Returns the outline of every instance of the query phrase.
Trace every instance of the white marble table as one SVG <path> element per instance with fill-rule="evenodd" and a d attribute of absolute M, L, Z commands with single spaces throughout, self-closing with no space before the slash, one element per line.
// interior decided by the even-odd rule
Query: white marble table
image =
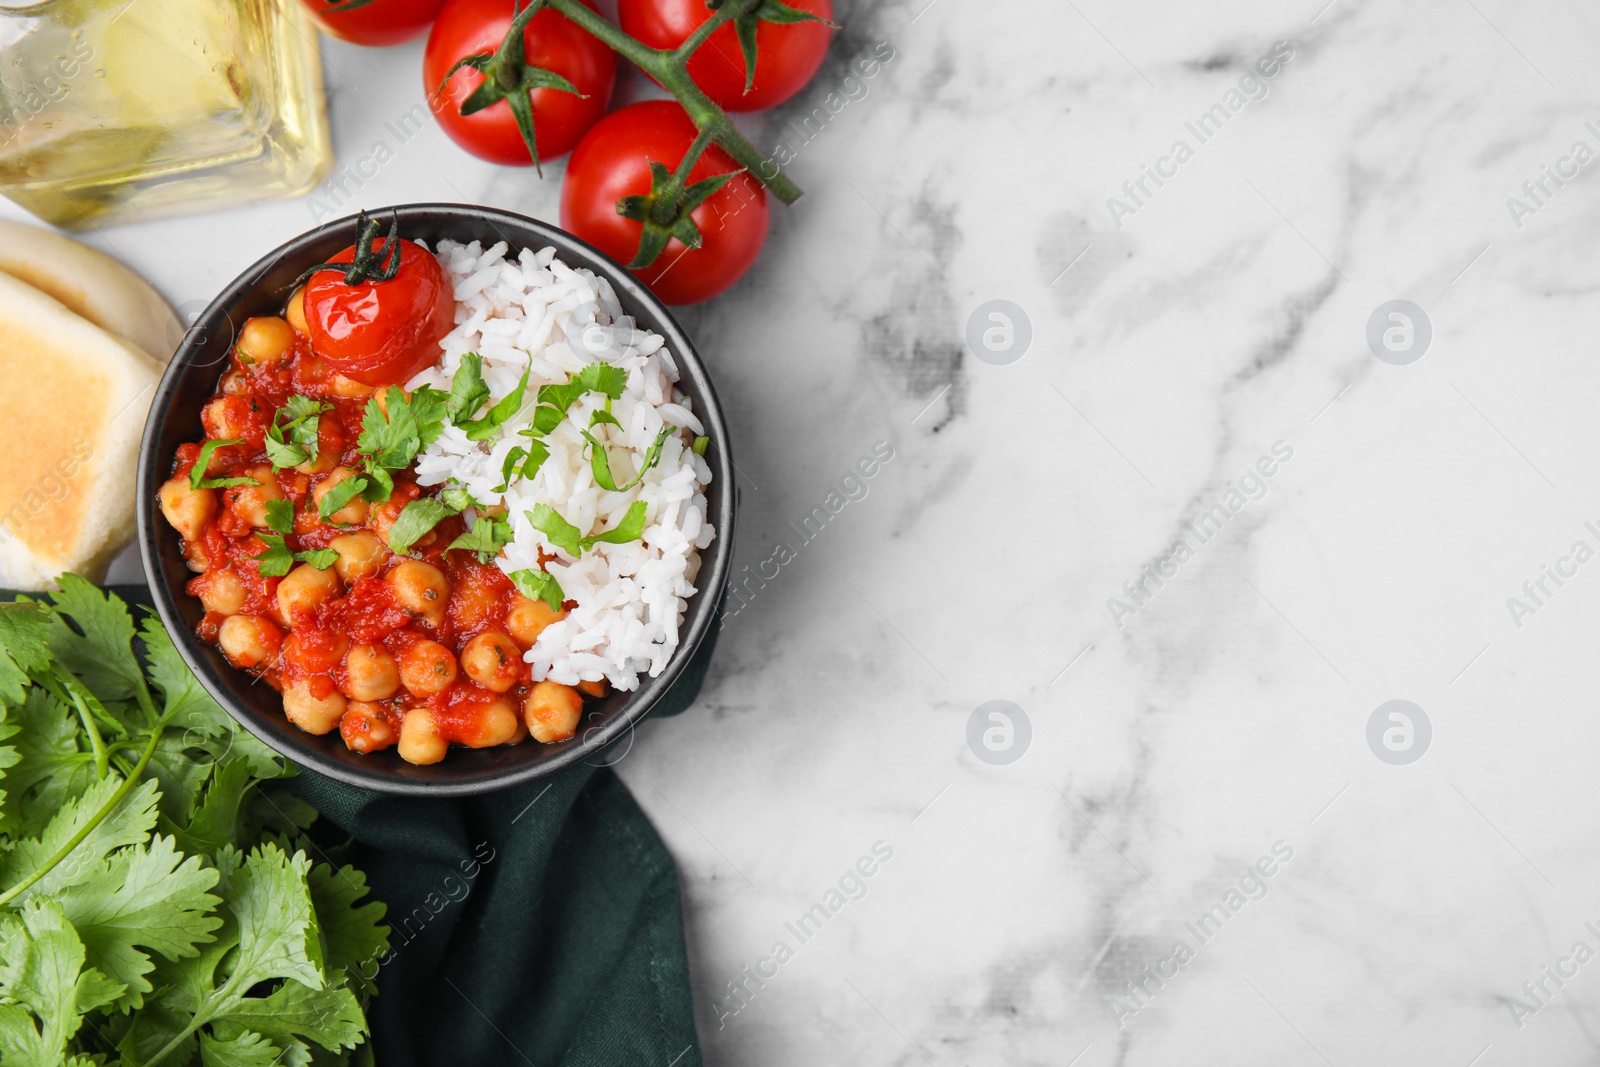
<path fill-rule="evenodd" d="M 1594 638 L 1600 603 L 1600 475 L 1595 472 L 1600 184 L 1580 162 L 1600 150 L 1600 15 L 1576 3 L 1446 0 L 1265 3 L 865 1 L 840 5 L 848 28 L 809 96 L 750 125 L 763 146 L 788 145 L 806 198 L 777 211 L 765 257 L 734 292 L 685 315 L 730 410 L 744 484 L 737 562 L 763 577 L 726 629 L 700 705 L 680 719 L 647 725 L 619 769 L 679 859 L 706 1056 L 712 1064 L 1507 1064 L 1576 1065 L 1600 1058 L 1600 932 Z M 324 52 L 338 152 L 351 167 L 388 146 L 394 158 L 321 197 L 108 232 L 101 239 L 192 309 L 272 244 L 330 214 L 422 199 L 480 201 L 554 219 L 560 175 L 496 169 L 463 156 L 431 125 L 402 138 L 395 123 L 421 100 L 417 46 L 381 53 L 328 44 Z M 1031 345 L 1015 362 L 977 360 L 964 341 L 969 318 L 989 300 L 1012 301 L 1031 323 Z M 1432 334 L 1420 361 L 1382 362 L 1367 343 L 1368 319 L 1393 299 L 1419 306 Z M 967 741 L 975 708 L 998 699 L 1022 708 L 1007 754 Z M 809 139 L 796 124 L 835 89 L 846 103 Z M 791 525 L 834 503 L 824 531 L 803 544 Z M 892 54 L 870 82 L 845 83 L 850 62 Z M 1406 720 L 1368 721 L 1396 698 L 1423 710 Z M 845 481 L 878 448 L 874 477 Z"/>

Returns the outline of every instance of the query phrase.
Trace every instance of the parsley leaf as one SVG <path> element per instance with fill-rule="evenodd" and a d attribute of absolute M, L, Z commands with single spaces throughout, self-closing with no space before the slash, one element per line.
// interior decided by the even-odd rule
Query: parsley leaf
<path fill-rule="evenodd" d="M 206 489 L 227 488 L 239 486 L 255 486 L 259 484 L 255 479 L 249 477 L 217 478 L 208 478 L 205 474 L 212 456 L 218 448 L 243 444 L 242 439 L 233 439 L 221 440 L 214 439 L 205 441 L 190 473 L 190 486 L 194 490 Z"/>
<path fill-rule="evenodd" d="M 635 476 L 625 484 L 618 487 L 611 472 L 606 445 L 586 431 L 580 431 L 591 448 L 591 471 L 597 484 L 606 490 L 615 491 L 626 491 L 637 485 L 648 471 L 659 462 L 662 445 L 675 428 L 670 424 L 663 427 L 648 450 Z"/>
<path fill-rule="evenodd" d="M 459 366 L 453 376 L 447 404 L 447 413 L 451 422 L 458 426 L 464 426 L 475 416 L 477 411 L 490 397 L 490 391 L 481 374 L 482 360 L 478 353 L 467 353 L 462 356 Z"/>
<path fill-rule="evenodd" d="M 408 502 L 392 525 L 388 537 L 389 548 L 397 554 L 407 554 L 416 541 L 433 529 L 439 522 L 456 513 L 440 499 L 424 497 Z"/>
<path fill-rule="evenodd" d="M 541 569 L 524 569 L 511 573 L 509 576 L 516 588 L 529 599 L 542 600 L 554 611 L 560 611 L 564 598 L 564 593 L 556 578 Z"/>
<path fill-rule="evenodd" d="M 584 537 L 581 542 L 582 548 L 587 549 L 599 543 L 621 544 L 628 543 L 641 538 L 644 530 L 647 506 L 644 501 L 635 501 L 615 528 L 609 531 Z"/>
<path fill-rule="evenodd" d="M 516 387 L 487 411 L 484 417 L 461 425 L 469 440 L 480 441 L 493 437 L 505 422 L 518 413 L 522 406 L 531 370 L 531 361 L 524 370 Z"/>
<path fill-rule="evenodd" d="M 487 564 L 500 553 L 501 549 L 513 540 L 510 523 L 487 516 L 480 515 L 474 521 L 470 529 L 459 536 L 447 547 L 447 551 L 460 549 L 477 552 L 480 562 Z"/>
<path fill-rule="evenodd" d="M 266 514 L 268 528 L 281 535 L 287 535 L 293 532 L 295 513 L 294 502 L 286 498 L 278 498 L 266 501 Z"/>
<path fill-rule="evenodd" d="M 575 526 L 568 522 L 553 508 L 545 504 L 538 504 L 532 510 L 524 513 L 534 528 L 544 533 L 550 544 L 564 551 L 575 559 L 582 555 L 581 531 Z"/>

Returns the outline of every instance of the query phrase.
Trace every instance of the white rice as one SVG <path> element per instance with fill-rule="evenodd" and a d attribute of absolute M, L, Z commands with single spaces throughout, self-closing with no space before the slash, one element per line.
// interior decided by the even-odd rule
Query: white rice
<path fill-rule="evenodd" d="M 625 393 L 610 408 L 623 428 L 605 427 L 615 483 L 625 485 L 666 423 L 701 436 L 705 429 L 675 386 L 679 372 L 660 335 L 636 328 L 605 279 L 562 263 L 551 247 L 506 259 L 507 245 L 441 241 L 435 251 L 454 285 L 457 327 L 444 339 L 441 363 L 407 383 L 411 389 L 427 384 L 447 391 L 464 353 L 476 352 L 483 358 L 482 374 L 495 402 L 514 390 L 525 368 L 532 367 L 522 409 L 490 441 L 474 442 L 452 424 L 417 458 L 417 480 L 423 486 L 461 485 L 479 504 L 505 506 L 515 539 L 495 562 L 506 573 L 539 567 L 539 550 L 558 556 L 545 567 L 576 607 L 544 631 L 526 655 L 535 680 L 549 679 L 568 684 L 605 679 L 617 690 L 632 691 L 643 673 L 659 676 L 679 644 L 679 627 L 699 570 L 699 554 L 714 538 L 704 490 L 712 475 L 704 458 L 694 453 L 682 432 L 665 439 L 658 464 L 627 492 L 604 491 L 593 479 L 580 430 L 606 398 L 597 392 L 580 397 L 557 428 L 543 439 L 551 454 L 531 480 L 514 477 L 504 494 L 497 491 L 503 461 L 531 423 L 539 386 L 564 383 L 587 364 L 604 361 L 627 374 Z M 636 500 L 647 504 L 644 538 L 625 545 L 598 544 L 574 561 L 531 525 L 526 514 L 538 504 L 548 504 L 585 535 L 615 528 Z"/>

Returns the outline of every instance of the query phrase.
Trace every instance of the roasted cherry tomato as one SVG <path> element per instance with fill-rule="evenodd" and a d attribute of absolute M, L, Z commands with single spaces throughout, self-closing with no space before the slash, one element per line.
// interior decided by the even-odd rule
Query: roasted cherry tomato
<path fill-rule="evenodd" d="M 447 135 L 465 150 L 483 159 L 506 165 L 531 165 L 532 159 L 509 103 L 502 98 L 469 115 L 461 115 L 462 104 L 484 83 L 485 74 L 466 66 L 445 78 L 463 57 L 498 51 L 515 17 L 513 0 L 449 0 L 432 29 L 424 55 L 423 79 L 430 106 Z M 615 81 L 615 57 L 610 48 L 554 10 L 546 8 L 533 15 L 524 32 L 525 65 L 563 76 L 579 91 L 575 94 L 555 87 L 531 90 L 532 121 L 541 162 L 564 156 L 605 112 Z"/>
<path fill-rule="evenodd" d="M 320 28 L 332 36 L 356 44 L 368 46 L 390 46 L 413 39 L 426 30 L 439 12 L 445 0 L 371 0 L 353 7 L 349 0 L 302 0 L 305 5 L 313 14 Z"/>
<path fill-rule="evenodd" d="M 756 26 L 757 62 L 754 83 L 746 94 L 746 66 L 733 21 L 718 28 L 693 56 L 687 68 L 692 80 L 718 104 L 729 111 L 750 111 L 771 107 L 792 97 L 817 73 L 828 48 L 832 30 L 826 22 L 809 21 L 784 24 L 762 21 Z M 713 14 L 703 0 L 620 0 L 619 12 L 622 29 L 652 48 L 675 49 Z M 832 21 L 832 0 L 786 0 L 789 6 Z"/>
<path fill-rule="evenodd" d="M 651 161 L 675 171 L 698 132 L 693 122 L 677 102 L 656 100 L 632 104 L 607 115 L 581 140 L 569 162 L 562 190 L 560 217 L 562 226 L 622 263 L 631 262 L 638 250 L 643 224 L 618 214 L 617 201 L 624 197 L 651 193 Z M 690 214 L 702 237 L 701 247 L 691 249 L 674 237 L 651 265 L 634 272 L 667 304 L 692 304 L 720 294 L 741 277 L 755 261 L 765 240 L 768 221 L 766 191 L 747 171 L 736 176 Z M 689 183 L 740 169 L 721 148 L 712 144 L 691 169 Z"/>
<path fill-rule="evenodd" d="M 412 240 L 398 240 L 398 265 L 389 249 L 391 238 L 373 239 L 377 221 L 363 222 L 367 240 L 336 254 L 329 264 L 353 264 L 364 252 L 370 263 L 366 279 L 352 284 L 336 269 L 319 269 L 306 283 L 304 306 L 307 328 L 314 352 L 337 372 L 367 385 L 401 384 L 441 358 L 440 340 L 453 328 L 455 304 L 452 287 L 436 257 Z"/>

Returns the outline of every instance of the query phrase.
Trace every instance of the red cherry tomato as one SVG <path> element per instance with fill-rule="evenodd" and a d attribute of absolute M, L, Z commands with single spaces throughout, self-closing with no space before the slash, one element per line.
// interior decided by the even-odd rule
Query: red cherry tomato
<path fill-rule="evenodd" d="M 390 46 L 410 40 L 424 32 L 438 13 L 445 0 L 373 0 L 361 6 L 345 10 L 329 10 L 343 6 L 345 0 L 302 0 L 322 30 L 338 39 L 365 46 Z"/>
<path fill-rule="evenodd" d="M 758 58 L 754 82 L 749 93 L 745 93 L 746 73 L 744 58 L 732 21 L 718 28 L 691 58 L 688 68 L 692 80 L 720 106 L 731 111 L 750 111 L 771 107 L 792 97 L 816 74 L 828 49 L 832 29 L 822 22 L 759 23 L 756 37 Z M 620 0 L 619 12 L 622 29 L 655 49 L 675 49 L 712 15 L 704 0 Z M 833 0 L 786 0 L 790 6 L 831 21 Z"/>
<path fill-rule="evenodd" d="M 470 68 L 459 69 L 438 92 L 447 72 L 463 57 L 498 50 L 515 16 L 513 0 L 449 0 L 435 23 L 426 46 L 423 69 L 424 88 L 433 111 L 448 136 L 471 154 L 502 165 L 531 165 L 532 160 L 508 103 L 502 99 L 468 116 L 460 115 L 461 105 L 484 80 L 484 75 Z M 546 8 L 533 16 L 524 34 L 527 64 L 565 76 L 583 96 L 548 87 L 531 91 L 534 128 L 541 162 L 564 156 L 606 111 L 615 80 L 615 54 L 605 45 L 555 10 Z M 594 0 L 584 0 L 593 9 Z"/>
<path fill-rule="evenodd" d="M 439 343 L 453 327 L 455 306 L 452 287 L 436 257 L 413 241 L 400 240 L 400 268 L 393 279 L 346 284 L 343 273 L 331 270 L 317 272 L 306 284 L 304 303 L 308 331 L 314 352 L 338 373 L 368 385 L 402 384 L 441 358 Z M 354 257 L 354 245 L 335 256 L 330 262 L 351 263 Z M 373 241 L 373 248 L 383 262 L 387 239 Z"/>
<path fill-rule="evenodd" d="M 560 216 L 562 226 L 624 264 L 637 254 L 643 224 L 618 214 L 616 202 L 624 196 L 648 194 L 651 190 L 651 160 L 674 172 L 697 133 L 694 123 L 676 101 L 651 100 L 621 108 L 602 119 L 577 146 L 568 165 L 562 189 Z M 653 264 L 634 273 L 667 304 L 688 304 L 705 300 L 724 292 L 753 265 L 767 236 L 768 210 L 765 188 L 747 172 L 737 176 L 690 214 L 702 235 L 702 246 L 692 249 L 672 238 Z M 689 183 L 740 169 L 731 157 L 712 144 L 691 169 Z"/>

